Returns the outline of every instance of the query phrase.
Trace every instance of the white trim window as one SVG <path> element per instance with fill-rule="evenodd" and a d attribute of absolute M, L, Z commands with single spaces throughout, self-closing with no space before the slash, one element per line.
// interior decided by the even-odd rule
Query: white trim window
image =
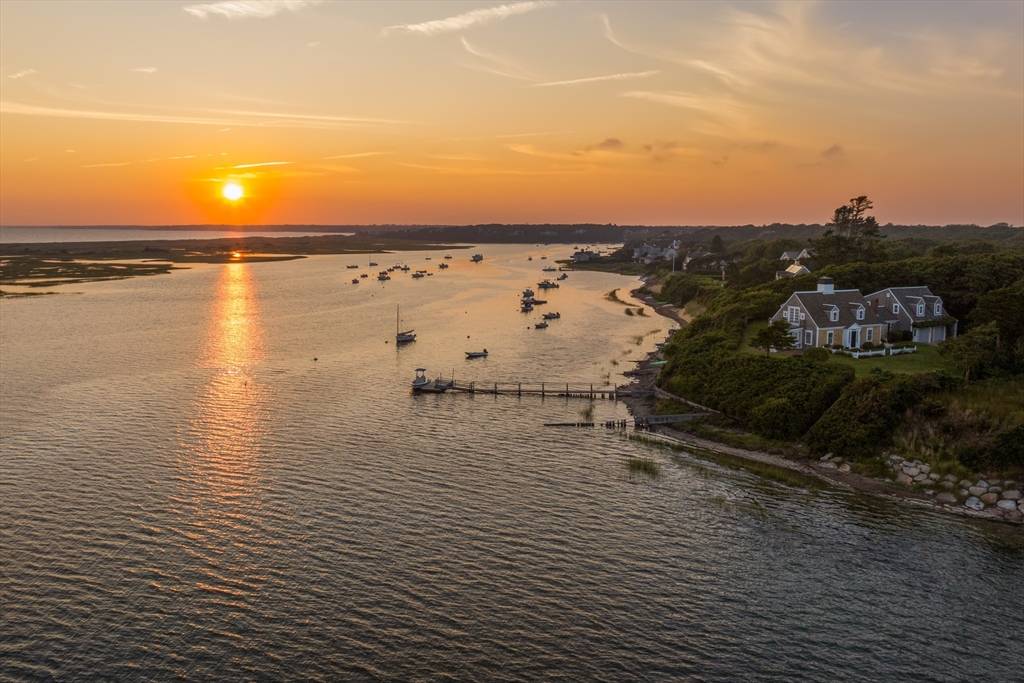
<path fill-rule="evenodd" d="M 868 342 L 873 342 L 873 328 L 869 327 L 867 329 L 866 327 L 865 340 Z"/>
<path fill-rule="evenodd" d="M 800 310 L 798 306 L 789 306 L 785 312 L 784 316 L 788 321 L 792 322 L 796 322 L 799 320 Z"/>
<path fill-rule="evenodd" d="M 834 339 L 835 335 L 834 331 L 830 330 L 827 332 L 826 343 L 828 346 L 832 346 L 834 343 Z"/>
<path fill-rule="evenodd" d="M 862 307 L 857 307 L 855 316 L 857 320 L 864 320 L 865 314 L 865 309 Z"/>
<path fill-rule="evenodd" d="M 893 303 L 892 308 L 892 313 L 894 314 L 898 314 L 899 312 L 899 304 L 897 303 Z"/>
<path fill-rule="evenodd" d="M 839 318 L 839 310 L 835 307 L 831 307 L 829 314 L 829 320 L 832 322 L 837 322 Z"/>
<path fill-rule="evenodd" d="M 925 314 L 925 305 L 922 301 L 922 303 L 917 304 L 916 309 L 918 318 L 919 317 L 923 317 Z"/>
<path fill-rule="evenodd" d="M 813 330 L 805 330 L 805 335 L 804 342 L 805 346 L 812 346 L 814 341 L 813 336 Z"/>
<path fill-rule="evenodd" d="M 934 304 L 934 314 L 937 315 L 941 315 L 942 311 L 942 305 L 940 301 L 936 301 Z"/>

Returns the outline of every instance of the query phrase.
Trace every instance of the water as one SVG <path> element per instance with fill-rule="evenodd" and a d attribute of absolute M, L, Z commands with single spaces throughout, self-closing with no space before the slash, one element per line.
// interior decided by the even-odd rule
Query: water
<path fill-rule="evenodd" d="M 349 285 L 356 257 L 328 256 L 283 263 L 204 265 L 163 276 L 65 287 L 63 296 L 0 300 L 0 446 L 0 678 L 392 679 L 805 680 L 1011 680 L 1023 662 L 1024 540 L 1017 530 L 908 508 L 843 492 L 809 490 L 763 479 L 603 431 L 542 428 L 543 421 L 579 420 L 582 401 L 465 395 L 411 396 L 406 388 L 416 366 L 483 381 L 597 381 L 621 371 L 662 337 L 669 324 L 659 317 L 629 317 L 603 294 L 636 281 L 603 273 L 572 273 L 561 289 L 543 295 L 564 318 L 537 332 L 517 309 L 517 291 L 540 278 L 542 248 L 494 245 L 476 266 L 459 250 L 450 270 L 425 279 Z M 398 351 L 392 343 L 396 303 L 421 340 Z M 440 253 L 373 256 L 382 266 L 399 260 L 433 270 Z M 630 456 L 654 457 L 662 472 L 657 479 L 629 475 Z M 627 416 L 621 404 L 598 402 L 595 419 Z M 461 353 L 485 346 L 492 352 L 488 360 L 466 362 Z"/>
<path fill-rule="evenodd" d="M 288 237 L 311 236 L 329 234 L 353 234 L 321 231 L 286 231 L 249 227 L 243 230 L 152 229 L 130 228 L 33 227 L 0 227 L 0 243 L 34 243 L 121 241 L 200 239 L 232 238 L 258 236 L 265 237 Z"/>

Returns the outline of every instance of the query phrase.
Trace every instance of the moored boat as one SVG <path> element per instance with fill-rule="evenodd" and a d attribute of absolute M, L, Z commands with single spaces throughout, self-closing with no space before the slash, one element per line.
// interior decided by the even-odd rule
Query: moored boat
<path fill-rule="evenodd" d="M 465 352 L 467 359 L 486 358 L 489 354 L 486 348 L 481 351 L 469 351 Z"/>
<path fill-rule="evenodd" d="M 471 261 L 476 262 L 481 262 L 484 258 L 482 254 L 478 253 L 477 253 L 473 255 L 472 254 Z"/>
<path fill-rule="evenodd" d="M 360 281 L 359 278 L 353 278 L 351 282 L 353 283 L 351 284 L 359 284 Z"/>
<path fill-rule="evenodd" d="M 537 285 L 540 289 L 544 289 L 559 288 L 559 285 L 555 282 L 546 279 L 538 283 Z"/>
<path fill-rule="evenodd" d="M 542 317 L 546 320 L 551 320 L 560 319 L 560 312 L 551 312 L 545 313 Z"/>
<path fill-rule="evenodd" d="M 400 328 L 401 321 L 400 316 L 400 307 L 396 304 L 396 344 L 400 344 L 399 345 L 416 341 L 416 335 L 414 330 L 401 331 Z"/>
<path fill-rule="evenodd" d="M 542 320 L 542 321 L 537 323 L 534 325 L 535 329 L 545 329 L 549 326 L 547 322 Z"/>
<path fill-rule="evenodd" d="M 417 368 L 415 377 L 411 384 L 413 392 L 426 393 L 442 393 L 451 388 L 455 383 L 450 380 L 445 380 L 440 377 L 433 380 L 426 377 L 426 368 Z"/>

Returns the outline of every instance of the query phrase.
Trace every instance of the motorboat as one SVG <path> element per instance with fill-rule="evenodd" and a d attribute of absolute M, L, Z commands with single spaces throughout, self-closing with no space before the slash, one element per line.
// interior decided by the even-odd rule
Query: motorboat
<path fill-rule="evenodd" d="M 560 319 L 560 313 L 556 312 L 549 312 L 542 315 L 543 319 L 548 320 L 553 320 Z"/>
<path fill-rule="evenodd" d="M 359 265 L 357 264 L 350 264 L 346 266 L 346 268 L 351 269 L 355 269 L 359 268 Z"/>
<path fill-rule="evenodd" d="M 453 380 L 445 380 L 440 377 L 433 380 L 426 377 L 426 368 L 417 368 L 415 377 L 411 384 L 413 392 L 422 393 L 443 393 L 454 386 Z"/>
<path fill-rule="evenodd" d="M 478 253 L 477 253 L 473 255 L 472 254 L 471 261 L 476 262 L 481 262 L 484 258 L 482 254 Z"/>
<path fill-rule="evenodd" d="M 386 271 L 382 271 L 378 273 L 377 279 L 380 281 L 386 281 L 391 279 L 390 275 Z"/>
<path fill-rule="evenodd" d="M 537 323 L 534 325 L 535 329 L 544 329 L 548 328 L 548 324 L 547 321 L 543 320 L 542 321 Z"/>
<path fill-rule="evenodd" d="M 395 339 L 397 344 L 399 345 L 416 341 L 416 335 L 414 330 L 401 331 L 400 326 L 401 322 L 400 317 L 400 307 L 396 304 L 396 334 Z"/>
<path fill-rule="evenodd" d="M 529 288 L 525 288 L 520 296 L 524 299 L 529 299 L 534 297 L 534 291 Z"/>
<path fill-rule="evenodd" d="M 560 281 L 563 281 L 569 278 L 567 273 L 561 273 L 556 279 Z"/>
<path fill-rule="evenodd" d="M 432 258 L 428 256 L 429 257 L 425 257 L 425 260 L 429 261 L 433 259 Z"/>
<path fill-rule="evenodd" d="M 449 260 L 451 260 L 453 257 L 450 255 L 446 255 L 445 254 L 444 259 Z"/>
<path fill-rule="evenodd" d="M 558 284 L 549 280 L 545 280 L 537 284 L 540 289 L 544 289 L 559 288 Z"/>
<path fill-rule="evenodd" d="M 359 284 L 360 281 L 359 278 L 353 278 L 351 282 L 353 283 L 351 284 Z"/>
<path fill-rule="evenodd" d="M 521 304 L 521 312 L 530 312 L 533 310 L 533 306 L 532 302 L 528 300 L 524 300 Z"/>
<path fill-rule="evenodd" d="M 449 265 L 447 263 L 441 262 L 438 267 L 441 269 L 448 269 L 449 267 Z"/>
<path fill-rule="evenodd" d="M 547 256 L 540 256 L 541 260 L 547 260 Z"/>
<path fill-rule="evenodd" d="M 403 265 L 398 268 L 404 272 L 407 272 L 411 270 L 411 268 L 407 265 Z"/>
<path fill-rule="evenodd" d="M 361 275 L 360 273 L 360 278 L 368 278 L 368 274 L 364 273 L 362 273 Z"/>
<path fill-rule="evenodd" d="M 547 266 L 542 269 L 543 272 L 557 272 L 557 268 L 556 268 L 552 266 Z"/>
<path fill-rule="evenodd" d="M 417 271 L 412 274 L 412 278 L 422 278 L 426 275 L 422 272 Z"/>
<path fill-rule="evenodd" d="M 378 263 L 376 262 L 370 261 L 368 264 L 369 267 L 374 267 L 378 266 Z"/>
<path fill-rule="evenodd" d="M 465 352 L 466 358 L 468 359 L 485 358 L 489 355 L 486 348 L 481 351 L 469 351 Z"/>

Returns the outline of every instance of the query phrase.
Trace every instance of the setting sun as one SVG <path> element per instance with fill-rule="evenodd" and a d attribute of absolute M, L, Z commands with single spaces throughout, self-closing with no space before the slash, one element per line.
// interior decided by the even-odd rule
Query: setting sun
<path fill-rule="evenodd" d="M 234 202 L 240 200 L 245 194 L 243 187 L 239 184 L 234 182 L 229 182 L 224 184 L 221 190 L 221 194 L 226 200 Z"/>

